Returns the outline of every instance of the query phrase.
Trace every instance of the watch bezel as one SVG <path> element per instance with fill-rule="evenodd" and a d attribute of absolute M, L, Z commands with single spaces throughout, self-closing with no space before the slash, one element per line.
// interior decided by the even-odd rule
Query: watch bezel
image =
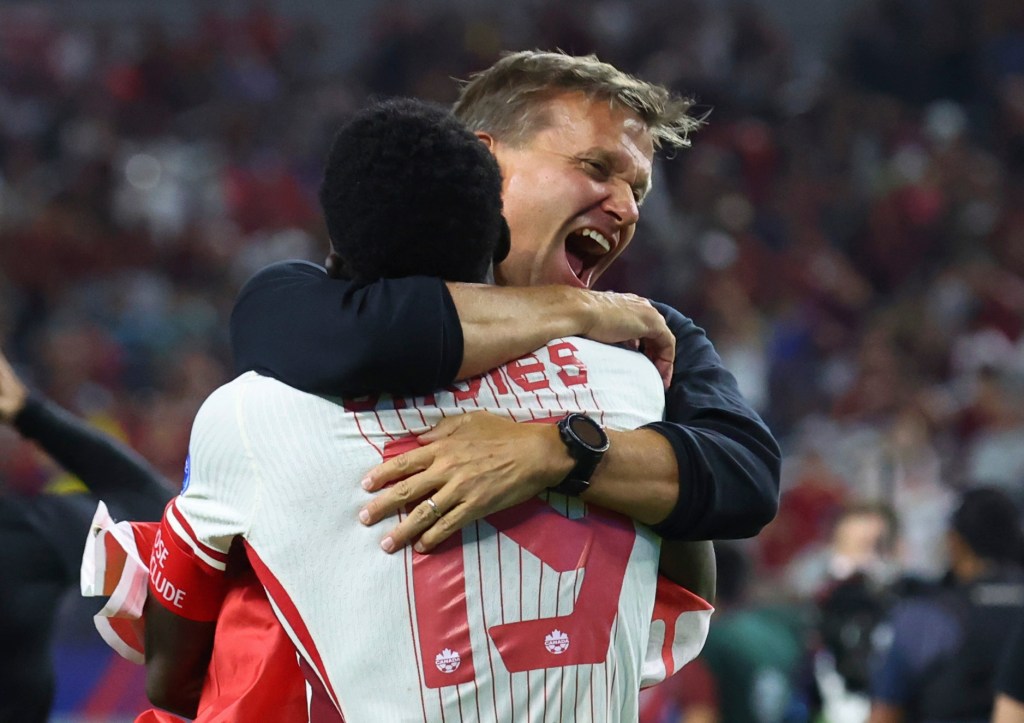
<path fill-rule="evenodd" d="M 609 439 L 607 434 L 601 426 L 595 420 L 583 413 L 571 413 L 564 418 L 563 427 L 568 433 L 572 435 L 573 439 L 589 453 L 601 455 L 609 449 Z M 597 434 L 602 443 L 596 446 L 586 441 L 575 428 L 576 424 L 581 424 Z"/>
<path fill-rule="evenodd" d="M 576 462 L 573 468 L 559 484 L 548 489 L 572 497 L 579 496 L 590 487 L 590 479 L 611 443 L 607 434 L 601 425 L 584 413 L 574 412 L 561 419 L 557 424 L 560 436 L 571 456 Z M 595 432 L 602 443 L 596 446 L 582 438 L 580 431 L 574 427 L 580 424 L 586 425 L 588 432 Z"/>

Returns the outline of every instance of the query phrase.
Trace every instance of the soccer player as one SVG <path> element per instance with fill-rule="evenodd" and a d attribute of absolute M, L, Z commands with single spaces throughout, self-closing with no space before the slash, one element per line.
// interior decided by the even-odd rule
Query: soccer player
<path fill-rule="evenodd" d="M 567 333 L 592 337 L 611 301 L 588 289 L 628 246 L 650 185 L 655 147 L 684 145 L 699 121 L 688 114 L 691 103 L 593 58 L 526 50 L 508 55 L 466 83 L 454 111 L 492 152 L 502 169 L 504 210 L 511 232 L 511 252 L 494 270 L 501 288 L 412 277 L 356 286 L 308 264 L 283 263 L 265 269 L 243 289 L 232 315 L 231 328 L 237 371 L 256 370 L 313 393 L 358 395 L 383 390 L 419 395 L 479 373 Z M 780 451 L 767 428 L 746 402 L 703 331 L 675 310 L 658 304 L 677 340 L 664 420 L 634 431 L 612 431 L 610 447 L 582 499 L 650 525 L 666 539 L 716 539 L 752 536 L 775 515 L 778 502 Z M 535 426 L 514 429 L 510 420 L 480 413 L 444 420 L 427 445 L 385 463 L 367 475 L 369 489 L 380 493 L 360 511 L 365 524 L 376 525 L 411 500 L 431 493 L 441 515 L 414 513 L 381 537 L 384 548 L 393 552 L 414 541 L 427 551 L 460 528 L 561 481 L 571 467 L 553 430 Z M 401 485 L 385 486 L 410 471 L 416 473 Z M 539 454 L 520 454 L 528 446 Z"/>
<path fill-rule="evenodd" d="M 696 654 L 706 633 L 710 607 L 702 598 L 657 576 L 660 542 L 650 529 L 577 499 L 608 444 L 604 427 L 629 428 L 660 418 L 665 404 L 661 380 L 654 366 L 633 351 L 572 337 L 551 342 L 533 354 L 428 395 L 333 398 L 306 394 L 269 377 L 248 372 L 211 395 L 197 416 L 190 445 L 190 470 L 181 494 L 167 509 L 150 561 L 151 601 L 147 614 L 147 664 L 154 688 L 166 692 L 202 659 L 192 642 L 207 634 L 220 606 L 221 575 L 233 543 L 239 539 L 299 653 L 310 687 L 311 720 L 510 720 L 550 717 L 566 720 L 635 720 L 639 687 L 660 680 Z M 498 165 L 486 147 L 445 111 L 407 101 L 386 103 L 359 114 L 339 133 L 331 152 L 321 194 L 336 255 L 333 262 L 358 284 L 412 271 L 478 282 L 507 247 Z M 500 442 L 527 456 L 544 452 L 534 437 L 515 432 L 539 426 L 555 435 L 568 462 L 564 482 L 532 491 L 520 504 L 478 521 L 428 554 L 381 555 L 373 531 L 356 523 L 356 512 L 368 496 L 358 483 L 364 469 L 418 445 L 443 418 L 466 415 L 485 409 L 512 421 L 511 434 Z M 410 504 L 411 515 L 440 517 L 437 502 L 429 496 Z M 367 230 L 385 227 L 389 233 L 367 237 Z"/>

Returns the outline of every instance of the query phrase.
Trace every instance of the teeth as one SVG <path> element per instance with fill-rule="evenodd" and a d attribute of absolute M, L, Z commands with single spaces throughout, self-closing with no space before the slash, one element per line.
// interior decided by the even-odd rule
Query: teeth
<path fill-rule="evenodd" d="M 603 248 L 605 252 L 609 252 L 611 249 L 611 245 L 607 239 L 598 231 L 587 228 L 589 229 L 584 229 L 580 232 L 582 236 L 589 237 L 595 241 Z"/>

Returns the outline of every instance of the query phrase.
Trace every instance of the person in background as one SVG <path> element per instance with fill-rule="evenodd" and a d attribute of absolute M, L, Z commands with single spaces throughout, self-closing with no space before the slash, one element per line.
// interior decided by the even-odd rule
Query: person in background
<path fill-rule="evenodd" d="M 798 610 L 781 606 L 760 604 L 752 596 L 753 571 L 750 556 L 736 543 L 715 543 L 719 592 L 716 598 L 716 620 L 701 657 L 712 674 L 718 693 L 720 723 L 778 723 L 799 719 L 802 709 L 799 681 L 805 656 L 807 621 Z"/>
<path fill-rule="evenodd" d="M 78 585 L 83 543 L 89 530 L 98 497 L 107 501 L 116 514 L 142 520 L 159 520 L 165 505 L 172 495 L 172 485 L 136 452 L 27 388 L 4 355 L 0 353 L 0 421 L 34 443 L 87 486 L 88 493 L 53 494 L 44 492 L 30 495 L 4 489 L 0 495 L 0 613 L 0 644 L 6 652 L 0 659 L 0 720 L 24 723 L 46 722 L 54 696 L 55 682 L 50 650 L 56 618 L 64 594 Z"/>
<path fill-rule="evenodd" d="M 1024 540 L 1018 511 L 1010 498 L 999 489 L 980 487 L 964 491 L 948 527 L 947 538 L 950 567 L 945 584 L 936 593 L 909 599 L 896 605 L 889 618 L 891 641 L 880 653 L 871 683 L 872 703 L 869 723 L 934 722 L 988 722 L 994 704 L 996 668 L 1024 595 L 1024 571 L 1021 567 Z"/>
<path fill-rule="evenodd" d="M 1011 638 L 1007 644 L 1005 653 L 997 671 L 996 686 L 996 696 L 991 723 L 1024 723 L 1024 605 L 1022 605 L 1017 624 Z"/>
<path fill-rule="evenodd" d="M 641 702 L 639 723 L 720 723 L 718 691 L 713 677 L 703 659 L 699 657 L 682 668 L 670 678 L 659 684 L 641 691 Z"/>

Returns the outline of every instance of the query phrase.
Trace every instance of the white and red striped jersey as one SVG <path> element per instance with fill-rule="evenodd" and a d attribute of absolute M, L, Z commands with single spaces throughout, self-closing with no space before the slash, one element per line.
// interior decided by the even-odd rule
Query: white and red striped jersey
<path fill-rule="evenodd" d="M 212 393 L 193 424 L 188 471 L 181 495 L 168 507 L 150 566 L 152 593 L 174 612 L 196 619 L 210 619 L 217 597 L 209 595 L 232 541 L 240 535 L 277 615 L 300 653 L 310 684 L 311 720 L 370 721 L 633 721 L 637 718 L 639 688 L 659 681 L 696 655 L 705 640 L 711 609 L 706 602 L 657 576 L 660 541 L 649 529 L 626 518 L 551 492 L 473 523 L 432 553 L 383 553 L 378 546 L 384 526 L 368 528 L 357 522 L 357 512 L 371 497 L 358 483 L 368 469 L 416 444 L 414 437 L 447 416 L 483 410 L 524 422 L 554 421 L 570 411 L 585 411 L 611 429 L 632 429 L 663 416 L 663 388 L 654 367 L 638 353 L 571 337 L 555 341 L 525 357 L 482 376 L 425 397 L 345 400 L 307 394 L 255 373 L 247 373 Z"/>

